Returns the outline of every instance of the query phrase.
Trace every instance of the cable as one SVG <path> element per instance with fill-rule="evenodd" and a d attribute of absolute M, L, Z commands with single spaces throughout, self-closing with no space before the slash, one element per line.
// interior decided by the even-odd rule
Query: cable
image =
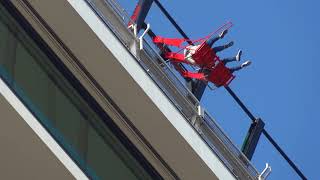
<path fill-rule="evenodd" d="M 234 99 L 245 112 L 249 117 L 252 121 L 253 123 L 256 119 L 254 116 L 241 101 L 237 96 L 230 88 L 231 87 L 226 86 L 225 88 Z"/>
<path fill-rule="evenodd" d="M 263 133 L 270 142 L 279 152 L 287 161 L 290 165 L 298 174 L 303 180 L 307 180 L 307 179 L 304 175 L 291 160 L 283 151 L 273 139 L 268 133 L 264 128 Z"/>
<path fill-rule="evenodd" d="M 268 133 L 264 128 L 263 133 L 270 142 L 278 151 L 282 156 L 289 164 L 302 179 L 305 180 L 307 179 L 304 175 L 297 167 L 293 162 L 284 152 L 280 147 Z M 170 15 L 166 10 L 160 3 L 158 0 L 154 0 L 154 1 L 160 9 L 173 25 L 178 31 L 185 39 L 190 39 Z M 256 118 L 254 116 L 249 110 L 242 102 L 234 92 L 227 86 L 225 88 L 249 117 L 252 121 L 255 121 Z M 187 42 L 190 44 L 192 44 L 191 40 Z"/>
<path fill-rule="evenodd" d="M 180 27 L 170 15 L 166 10 L 161 4 L 158 0 L 154 0 L 154 1 L 156 4 L 168 19 L 178 31 L 185 39 L 190 39 Z M 194 45 L 193 44 L 190 40 L 188 41 L 187 41 L 190 45 Z"/>
<path fill-rule="evenodd" d="M 285 153 L 280 147 L 269 134 L 264 128 L 262 132 L 269 141 L 278 151 L 282 156 L 289 164 L 295 171 L 303 180 L 307 180 L 307 179 L 304 175 L 293 162 Z M 241 101 L 233 91 L 228 87 L 229 86 L 225 87 L 225 88 L 234 99 L 250 118 L 253 122 L 256 118 L 253 115 L 248 109 Z"/>

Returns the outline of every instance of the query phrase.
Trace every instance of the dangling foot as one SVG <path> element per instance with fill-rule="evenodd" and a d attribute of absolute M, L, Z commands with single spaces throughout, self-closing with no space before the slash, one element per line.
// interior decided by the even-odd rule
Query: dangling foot
<path fill-rule="evenodd" d="M 236 61 L 240 61 L 242 53 L 242 50 L 240 49 L 237 54 L 236 57 Z"/>
<path fill-rule="evenodd" d="M 247 61 L 241 64 L 241 68 L 243 68 L 249 66 L 251 63 L 251 61 L 247 60 Z"/>
<path fill-rule="evenodd" d="M 220 33 L 219 38 L 221 39 L 227 34 L 228 30 L 229 29 L 226 29 Z"/>

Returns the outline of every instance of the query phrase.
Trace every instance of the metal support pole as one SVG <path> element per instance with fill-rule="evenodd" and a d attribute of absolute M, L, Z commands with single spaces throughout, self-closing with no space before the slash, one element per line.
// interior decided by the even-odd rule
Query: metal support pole
<path fill-rule="evenodd" d="M 185 39 L 189 39 L 189 38 L 180 27 L 170 15 L 167 11 L 158 0 L 154 0 L 154 1 L 156 4 L 168 19 L 172 24 Z M 186 41 L 190 44 L 192 44 L 192 42 L 190 41 Z"/>
<path fill-rule="evenodd" d="M 296 172 L 303 180 L 307 180 L 307 179 L 303 174 L 298 168 L 291 160 L 284 152 L 277 144 L 273 139 L 268 133 L 266 130 L 263 130 L 263 133 L 270 142 L 278 151 L 282 156 L 289 164 Z"/>
<path fill-rule="evenodd" d="M 264 128 L 262 132 L 269 141 L 278 151 L 281 155 L 289 164 L 302 179 L 305 180 L 307 179 L 303 174 L 291 160 L 284 152 L 280 147 L 267 132 Z M 253 115 L 246 107 L 236 95 L 230 88 L 231 87 L 225 87 L 225 88 L 229 93 L 235 100 L 239 105 L 246 113 L 250 118 L 253 122 L 255 119 L 255 118 Z"/>
<path fill-rule="evenodd" d="M 256 118 L 254 116 L 246 107 L 236 95 L 230 88 L 231 87 L 226 86 L 225 88 L 234 99 L 243 110 L 249 117 L 252 121 L 253 122 L 254 122 Z"/>
<path fill-rule="evenodd" d="M 131 17 L 131 21 L 133 21 L 137 26 L 137 31 L 139 34 L 139 32 L 143 26 L 146 17 L 150 9 L 153 2 L 153 0 L 139 0 L 139 1 Z M 128 26 L 130 26 L 132 22 L 129 22 Z"/>
<path fill-rule="evenodd" d="M 264 128 L 264 122 L 260 119 L 256 119 L 251 125 L 248 132 L 242 147 L 242 151 L 246 156 L 249 160 L 251 160 L 257 146 L 262 132 Z"/>
<path fill-rule="evenodd" d="M 191 79 L 187 80 L 187 86 L 190 87 L 190 91 L 194 94 L 196 98 L 200 101 L 202 97 L 204 92 L 207 85 L 208 84 L 204 82 L 199 80 L 189 80 Z M 172 24 L 178 31 L 182 36 L 183 38 L 188 39 L 190 38 L 186 35 L 186 34 L 182 29 L 175 21 L 166 10 L 158 0 L 154 0 L 155 3 L 168 19 Z M 186 41 L 191 45 L 193 45 L 194 44 L 190 41 Z"/>

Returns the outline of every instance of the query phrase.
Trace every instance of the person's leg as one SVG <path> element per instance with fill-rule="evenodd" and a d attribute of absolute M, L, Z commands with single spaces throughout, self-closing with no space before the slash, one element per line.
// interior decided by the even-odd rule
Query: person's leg
<path fill-rule="evenodd" d="M 219 52 L 232 46 L 234 43 L 232 40 L 231 42 L 230 42 L 227 44 L 220 46 L 214 47 L 213 49 L 215 53 Z"/>
<path fill-rule="evenodd" d="M 251 63 L 251 61 L 247 61 L 238 66 L 230 68 L 229 69 L 231 72 L 232 73 L 236 71 L 238 71 L 243 68 L 249 66 Z"/>
<path fill-rule="evenodd" d="M 236 55 L 235 57 L 231 57 L 222 59 L 221 61 L 225 64 L 226 64 L 230 62 L 237 61 Z"/>
<path fill-rule="evenodd" d="M 221 39 L 227 34 L 228 30 L 227 29 L 223 31 L 218 35 L 217 36 L 213 36 L 205 42 L 208 44 L 211 48 L 212 46 L 217 40 Z"/>
<path fill-rule="evenodd" d="M 212 37 L 205 42 L 208 44 L 211 48 L 212 46 L 216 41 L 220 39 L 220 37 L 218 36 L 214 36 Z"/>
<path fill-rule="evenodd" d="M 237 55 L 233 57 L 225 58 L 221 60 L 224 64 L 226 64 L 230 62 L 236 61 L 240 61 L 242 53 L 242 50 L 239 50 L 237 53 Z"/>
<path fill-rule="evenodd" d="M 241 65 L 238 66 L 229 68 L 230 72 L 232 73 L 241 69 L 242 69 Z"/>

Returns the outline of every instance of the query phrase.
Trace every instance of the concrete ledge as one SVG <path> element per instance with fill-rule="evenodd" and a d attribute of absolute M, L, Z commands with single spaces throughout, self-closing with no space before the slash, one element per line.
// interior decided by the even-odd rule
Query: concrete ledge
<path fill-rule="evenodd" d="M 79 61 L 112 99 L 122 111 L 153 147 L 181 179 L 236 179 L 232 174 L 206 144 L 152 80 L 141 68 L 134 58 L 124 47 L 109 29 L 100 20 L 83 0 L 55 1 L 43 1 L 29 0 L 30 3 L 63 42 L 71 51 Z M 153 161 L 152 164 L 157 168 L 162 163 Z M 70 67 L 74 71 L 79 71 L 80 67 Z M 103 103 L 100 98 L 96 101 Z M 115 122 L 119 124 L 124 122 Z M 82 82 L 85 84 L 89 82 Z"/>

